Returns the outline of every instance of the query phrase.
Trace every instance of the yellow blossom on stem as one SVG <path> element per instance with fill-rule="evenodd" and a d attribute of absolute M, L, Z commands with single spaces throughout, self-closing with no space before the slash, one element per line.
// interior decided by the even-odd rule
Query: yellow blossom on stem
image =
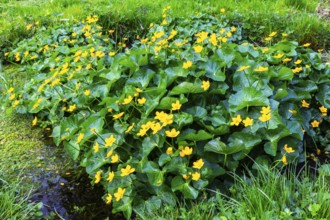
<path fill-rule="evenodd" d="M 138 104 L 142 105 L 146 103 L 146 99 L 147 98 L 143 97 L 137 100 L 138 102 Z"/>
<path fill-rule="evenodd" d="M 316 120 L 315 119 L 312 123 L 311 121 L 311 126 L 314 128 L 319 127 L 320 122 Z"/>
<path fill-rule="evenodd" d="M 173 148 L 172 147 L 168 147 L 166 151 L 166 154 L 171 155 L 173 152 Z"/>
<path fill-rule="evenodd" d="M 141 137 L 145 136 L 148 130 L 149 129 L 144 128 L 140 128 L 139 133 L 138 131 L 137 136 L 141 136 Z"/>
<path fill-rule="evenodd" d="M 204 48 L 200 45 L 196 45 L 198 46 L 194 46 L 193 48 L 196 54 L 197 53 L 201 53 L 203 49 Z"/>
<path fill-rule="evenodd" d="M 181 157 L 188 156 L 192 154 L 193 149 L 187 146 L 183 148 L 180 150 L 180 155 Z"/>
<path fill-rule="evenodd" d="M 302 60 L 299 59 L 295 61 L 294 64 L 298 65 L 301 64 Z"/>
<path fill-rule="evenodd" d="M 12 93 L 14 90 L 13 86 L 12 88 L 11 86 L 7 91 L 7 93 Z"/>
<path fill-rule="evenodd" d="M 311 105 L 304 100 L 302 100 L 301 103 L 302 107 L 309 108 L 309 105 Z"/>
<path fill-rule="evenodd" d="M 121 200 L 122 199 L 126 189 L 122 189 L 120 186 L 115 194 L 114 192 L 114 195 L 116 199 L 117 202 Z"/>
<path fill-rule="evenodd" d="M 107 153 L 106 158 L 108 158 L 112 156 L 114 150 L 112 149 Z"/>
<path fill-rule="evenodd" d="M 201 175 L 199 174 L 201 173 L 196 172 L 192 174 L 192 180 L 197 181 L 199 180 Z"/>
<path fill-rule="evenodd" d="M 85 90 L 84 93 L 84 95 L 89 96 L 91 94 L 90 90 Z"/>
<path fill-rule="evenodd" d="M 176 129 L 174 128 L 171 130 L 169 130 L 165 131 L 167 137 L 175 138 L 176 137 L 180 134 L 180 131 L 176 131 Z"/>
<path fill-rule="evenodd" d="M 242 120 L 240 115 L 235 116 L 237 117 L 232 118 L 232 122 L 230 124 L 231 126 L 236 125 L 234 126 L 239 126 L 239 125 Z"/>
<path fill-rule="evenodd" d="M 302 67 L 295 67 L 297 68 L 292 69 L 293 74 L 294 73 L 298 73 L 302 71 Z"/>
<path fill-rule="evenodd" d="M 284 63 L 286 63 L 291 61 L 293 59 L 291 58 L 286 58 L 281 61 Z"/>
<path fill-rule="evenodd" d="M 66 111 L 70 112 L 73 112 L 76 108 L 76 104 L 72 104 L 74 105 L 70 105 L 68 110 Z"/>
<path fill-rule="evenodd" d="M 251 67 L 249 66 L 241 66 L 238 70 L 237 68 L 238 73 L 240 71 L 243 71 Z"/>
<path fill-rule="evenodd" d="M 82 140 L 84 136 L 84 134 L 82 133 L 80 133 L 77 139 L 76 143 L 79 144 Z"/>
<path fill-rule="evenodd" d="M 96 142 L 93 147 L 94 153 L 97 153 L 99 150 L 99 144 L 100 143 Z"/>
<path fill-rule="evenodd" d="M 171 104 L 172 108 L 171 110 L 173 111 L 178 110 L 181 108 L 182 104 L 181 105 L 179 100 L 176 100 L 176 102 Z"/>
<path fill-rule="evenodd" d="M 136 123 L 131 123 L 133 124 L 129 126 L 125 132 L 126 133 L 128 133 L 134 128 L 135 124 Z"/>
<path fill-rule="evenodd" d="M 225 13 L 225 8 L 221 8 L 220 11 L 221 13 Z"/>
<path fill-rule="evenodd" d="M 124 114 L 126 112 L 121 112 L 121 113 L 114 115 L 113 116 L 114 121 L 115 120 L 121 118 Z"/>
<path fill-rule="evenodd" d="M 116 153 L 115 155 L 111 156 L 111 163 L 117 163 L 119 161 L 119 157 Z"/>
<path fill-rule="evenodd" d="M 269 34 L 269 37 L 273 37 L 278 33 L 276 32 L 271 32 L 273 33 Z"/>
<path fill-rule="evenodd" d="M 185 62 L 183 64 L 183 68 L 186 69 L 190 68 L 192 66 L 192 62 L 190 61 Z"/>
<path fill-rule="evenodd" d="M 210 86 L 210 83 L 207 79 L 207 81 L 202 81 L 201 89 L 202 88 L 203 88 L 205 92 L 207 90 L 208 90 Z"/>
<path fill-rule="evenodd" d="M 97 171 L 97 173 L 95 175 L 95 179 L 94 183 L 96 184 L 100 182 L 101 178 L 101 171 Z"/>
<path fill-rule="evenodd" d="M 248 117 L 242 121 L 245 127 L 252 126 L 253 122 L 253 119 L 252 119 Z"/>
<path fill-rule="evenodd" d="M 255 72 L 263 72 L 268 71 L 268 67 L 259 66 L 257 69 L 254 69 Z"/>
<path fill-rule="evenodd" d="M 194 162 L 193 163 L 193 168 L 200 169 L 203 167 L 204 163 L 202 159 L 200 159 Z"/>
<path fill-rule="evenodd" d="M 133 168 L 129 165 L 127 165 L 126 168 L 122 168 L 121 171 L 121 175 L 122 177 L 127 176 L 134 172 L 135 172 L 135 168 Z"/>
<path fill-rule="evenodd" d="M 286 155 L 283 155 L 281 159 L 282 163 L 285 165 L 287 165 L 288 164 L 287 160 Z"/>
<path fill-rule="evenodd" d="M 262 107 L 262 110 L 259 112 L 262 114 L 267 114 L 271 113 L 271 109 L 270 106 L 266 106 L 268 107 Z"/>
<path fill-rule="evenodd" d="M 109 137 L 105 139 L 105 147 L 110 147 L 115 143 L 116 139 L 112 134 L 110 137 L 109 135 Z"/>
<path fill-rule="evenodd" d="M 112 201 L 112 195 L 111 194 L 107 194 L 106 199 L 106 204 L 110 204 Z"/>
<path fill-rule="evenodd" d="M 303 47 L 307 47 L 306 48 L 310 46 L 312 44 L 310 43 L 307 43 L 303 44 Z"/>
<path fill-rule="evenodd" d="M 190 178 L 190 175 L 185 174 L 183 175 L 181 176 L 186 180 Z"/>
<path fill-rule="evenodd" d="M 274 56 L 274 58 L 279 59 L 283 57 L 285 55 L 283 54 L 278 54 Z"/>
<path fill-rule="evenodd" d="M 271 114 L 270 113 L 268 114 L 262 114 L 259 118 L 260 121 L 265 122 L 270 120 L 271 118 Z"/>
<path fill-rule="evenodd" d="M 129 97 L 125 98 L 122 104 L 125 105 L 129 104 L 133 99 L 133 97 L 131 96 L 127 96 Z"/>
<path fill-rule="evenodd" d="M 14 93 L 9 96 L 9 100 L 13 100 L 14 99 L 16 95 Z"/>
<path fill-rule="evenodd" d="M 112 182 L 113 179 L 115 175 L 113 171 L 109 172 L 107 180 L 108 182 Z"/>
<path fill-rule="evenodd" d="M 32 126 L 35 126 L 37 123 L 37 117 L 34 117 L 34 118 L 32 122 Z"/>
<path fill-rule="evenodd" d="M 294 151 L 292 147 L 288 147 L 288 146 L 286 143 L 283 148 L 284 149 L 286 153 L 291 153 L 295 152 L 295 149 Z"/>
<path fill-rule="evenodd" d="M 153 123 L 150 128 L 152 129 L 153 133 L 154 134 L 155 134 L 163 128 L 160 123 L 156 122 L 158 123 Z"/>
<path fill-rule="evenodd" d="M 327 108 L 323 107 L 325 106 L 320 106 L 322 107 L 319 107 L 320 112 L 321 111 L 323 117 L 324 114 L 327 115 Z"/>

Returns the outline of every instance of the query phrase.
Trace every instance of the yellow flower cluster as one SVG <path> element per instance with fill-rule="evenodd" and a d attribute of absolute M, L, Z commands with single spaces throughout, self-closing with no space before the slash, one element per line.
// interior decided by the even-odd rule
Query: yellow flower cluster
<path fill-rule="evenodd" d="M 259 112 L 262 114 L 259 118 L 260 121 L 265 122 L 270 120 L 271 118 L 271 111 L 270 106 L 266 106 L 268 107 L 262 107 L 262 110 Z"/>

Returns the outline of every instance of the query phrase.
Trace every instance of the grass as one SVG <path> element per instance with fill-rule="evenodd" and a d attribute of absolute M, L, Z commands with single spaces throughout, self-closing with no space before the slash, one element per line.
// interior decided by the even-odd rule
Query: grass
<path fill-rule="evenodd" d="M 41 207 L 42 204 L 29 203 L 28 200 L 32 189 L 28 189 L 22 186 L 22 181 L 21 177 L 17 177 L 15 180 L 9 180 L 5 177 L 8 176 L 0 170 L 0 219 L 30 219 L 33 217 L 41 216 L 39 215 L 43 214 L 38 211 Z"/>
<path fill-rule="evenodd" d="M 5 51 L 16 43 L 20 39 L 31 36 L 31 32 L 26 30 L 25 25 L 38 21 L 43 25 L 51 24 L 59 22 L 80 20 L 90 14 L 96 14 L 100 16 L 100 24 L 105 27 L 111 27 L 120 30 L 121 35 L 143 34 L 151 22 L 160 22 L 162 18 L 161 9 L 169 5 L 172 7 L 172 13 L 174 17 L 188 17 L 201 11 L 219 15 L 219 8 L 226 8 L 226 14 L 232 22 L 238 23 L 242 25 L 246 31 L 246 38 L 254 41 L 263 37 L 272 31 L 285 32 L 291 33 L 291 37 L 302 43 L 309 41 L 317 48 L 330 48 L 330 24 L 324 20 L 318 18 L 315 12 L 319 0 L 279 0 L 275 1 L 269 0 L 243 0 L 239 1 L 235 0 L 222 1 L 212 0 L 195 0 L 197 1 L 185 0 L 180 1 L 174 0 L 163 1 L 157 0 L 85 0 L 81 1 L 75 0 L 47 0 L 43 1 L 37 0 L 10 1 L 6 0 L 0 0 L 0 48 Z"/>
<path fill-rule="evenodd" d="M 297 175 L 295 166 L 288 169 L 287 175 L 283 175 L 283 171 L 275 169 L 271 171 L 269 169 L 260 167 L 254 172 L 247 170 L 246 174 L 242 176 L 231 174 L 233 178 L 233 183 L 228 189 L 226 194 L 210 190 L 215 194 L 210 200 L 203 199 L 197 202 L 181 202 L 180 206 L 175 208 L 171 207 L 165 207 L 149 216 L 139 216 L 139 219 L 217 219 L 221 220 L 230 219 L 324 219 L 330 219 L 330 185 L 329 172 L 327 175 L 320 175 L 316 177 L 307 172 L 303 172 Z"/>

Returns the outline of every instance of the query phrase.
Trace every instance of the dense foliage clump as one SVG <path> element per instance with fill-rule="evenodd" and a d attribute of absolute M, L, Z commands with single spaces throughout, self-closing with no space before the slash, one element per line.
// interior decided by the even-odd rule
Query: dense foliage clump
<path fill-rule="evenodd" d="M 136 213 L 151 212 L 165 204 L 175 204 L 177 196 L 182 195 L 188 199 L 196 199 L 205 188 L 217 188 L 217 182 L 226 172 L 235 170 L 249 157 L 260 163 L 266 164 L 272 162 L 285 165 L 295 160 L 303 160 L 307 147 L 320 154 L 329 150 L 325 141 L 315 141 L 314 137 L 323 134 L 329 126 L 327 111 L 329 106 L 330 68 L 321 62 L 320 54 L 309 49 L 310 43 L 302 45 L 286 39 L 288 34 L 273 32 L 265 38 L 264 46 L 254 45 L 241 39 L 241 29 L 227 24 L 223 15 L 218 18 L 205 15 L 197 16 L 187 20 L 174 20 L 168 15 L 169 7 L 162 11 L 164 19 L 160 25 L 151 24 L 147 37 L 130 42 L 131 47 L 127 49 L 128 40 L 124 37 L 119 43 L 113 40 L 114 30 L 105 30 L 97 24 L 98 16 L 90 16 L 84 22 L 71 26 L 64 24 L 58 27 L 39 29 L 33 38 L 21 42 L 16 49 L 6 55 L 7 59 L 26 64 L 29 71 L 40 73 L 21 89 L 11 87 L 3 90 L 3 100 L 8 112 L 30 113 L 34 114 L 33 124 L 52 128 L 52 137 L 57 145 L 62 145 L 73 159 L 79 161 L 96 184 L 102 184 L 105 190 L 104 200 L 113 207 L 113 212 L 123 212 L 128 219 L 134 209 Z"/>

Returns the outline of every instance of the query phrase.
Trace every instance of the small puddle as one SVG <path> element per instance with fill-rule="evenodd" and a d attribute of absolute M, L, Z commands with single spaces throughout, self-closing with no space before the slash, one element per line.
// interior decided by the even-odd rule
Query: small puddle
<path fill-rule="evenodd" d="M 111 213 L 111 209 L 101 198 L 104 194 L 103 189 L 99 186 L 92 186 L 88 177 L 81 168 L 73 166 L 71 162 L 68 166 L 68 159 L 62 149 L 50 146 L 48 146 L 43 150 L 43 154 L 40 158 L 41 161 L 40 168 L 35 171 L 32 178 L 34 182 L 38 182 L 40 186 L 32 195 L 30 199 L 31 202 L 42 202 L 43 206 L 41 210 L 43 214 L 42 219 L 81 220 L 104 219 L 125 219 L 120 215 L 114 215 Z M 66 169 L 70 166 L 71 170 Z"/>

